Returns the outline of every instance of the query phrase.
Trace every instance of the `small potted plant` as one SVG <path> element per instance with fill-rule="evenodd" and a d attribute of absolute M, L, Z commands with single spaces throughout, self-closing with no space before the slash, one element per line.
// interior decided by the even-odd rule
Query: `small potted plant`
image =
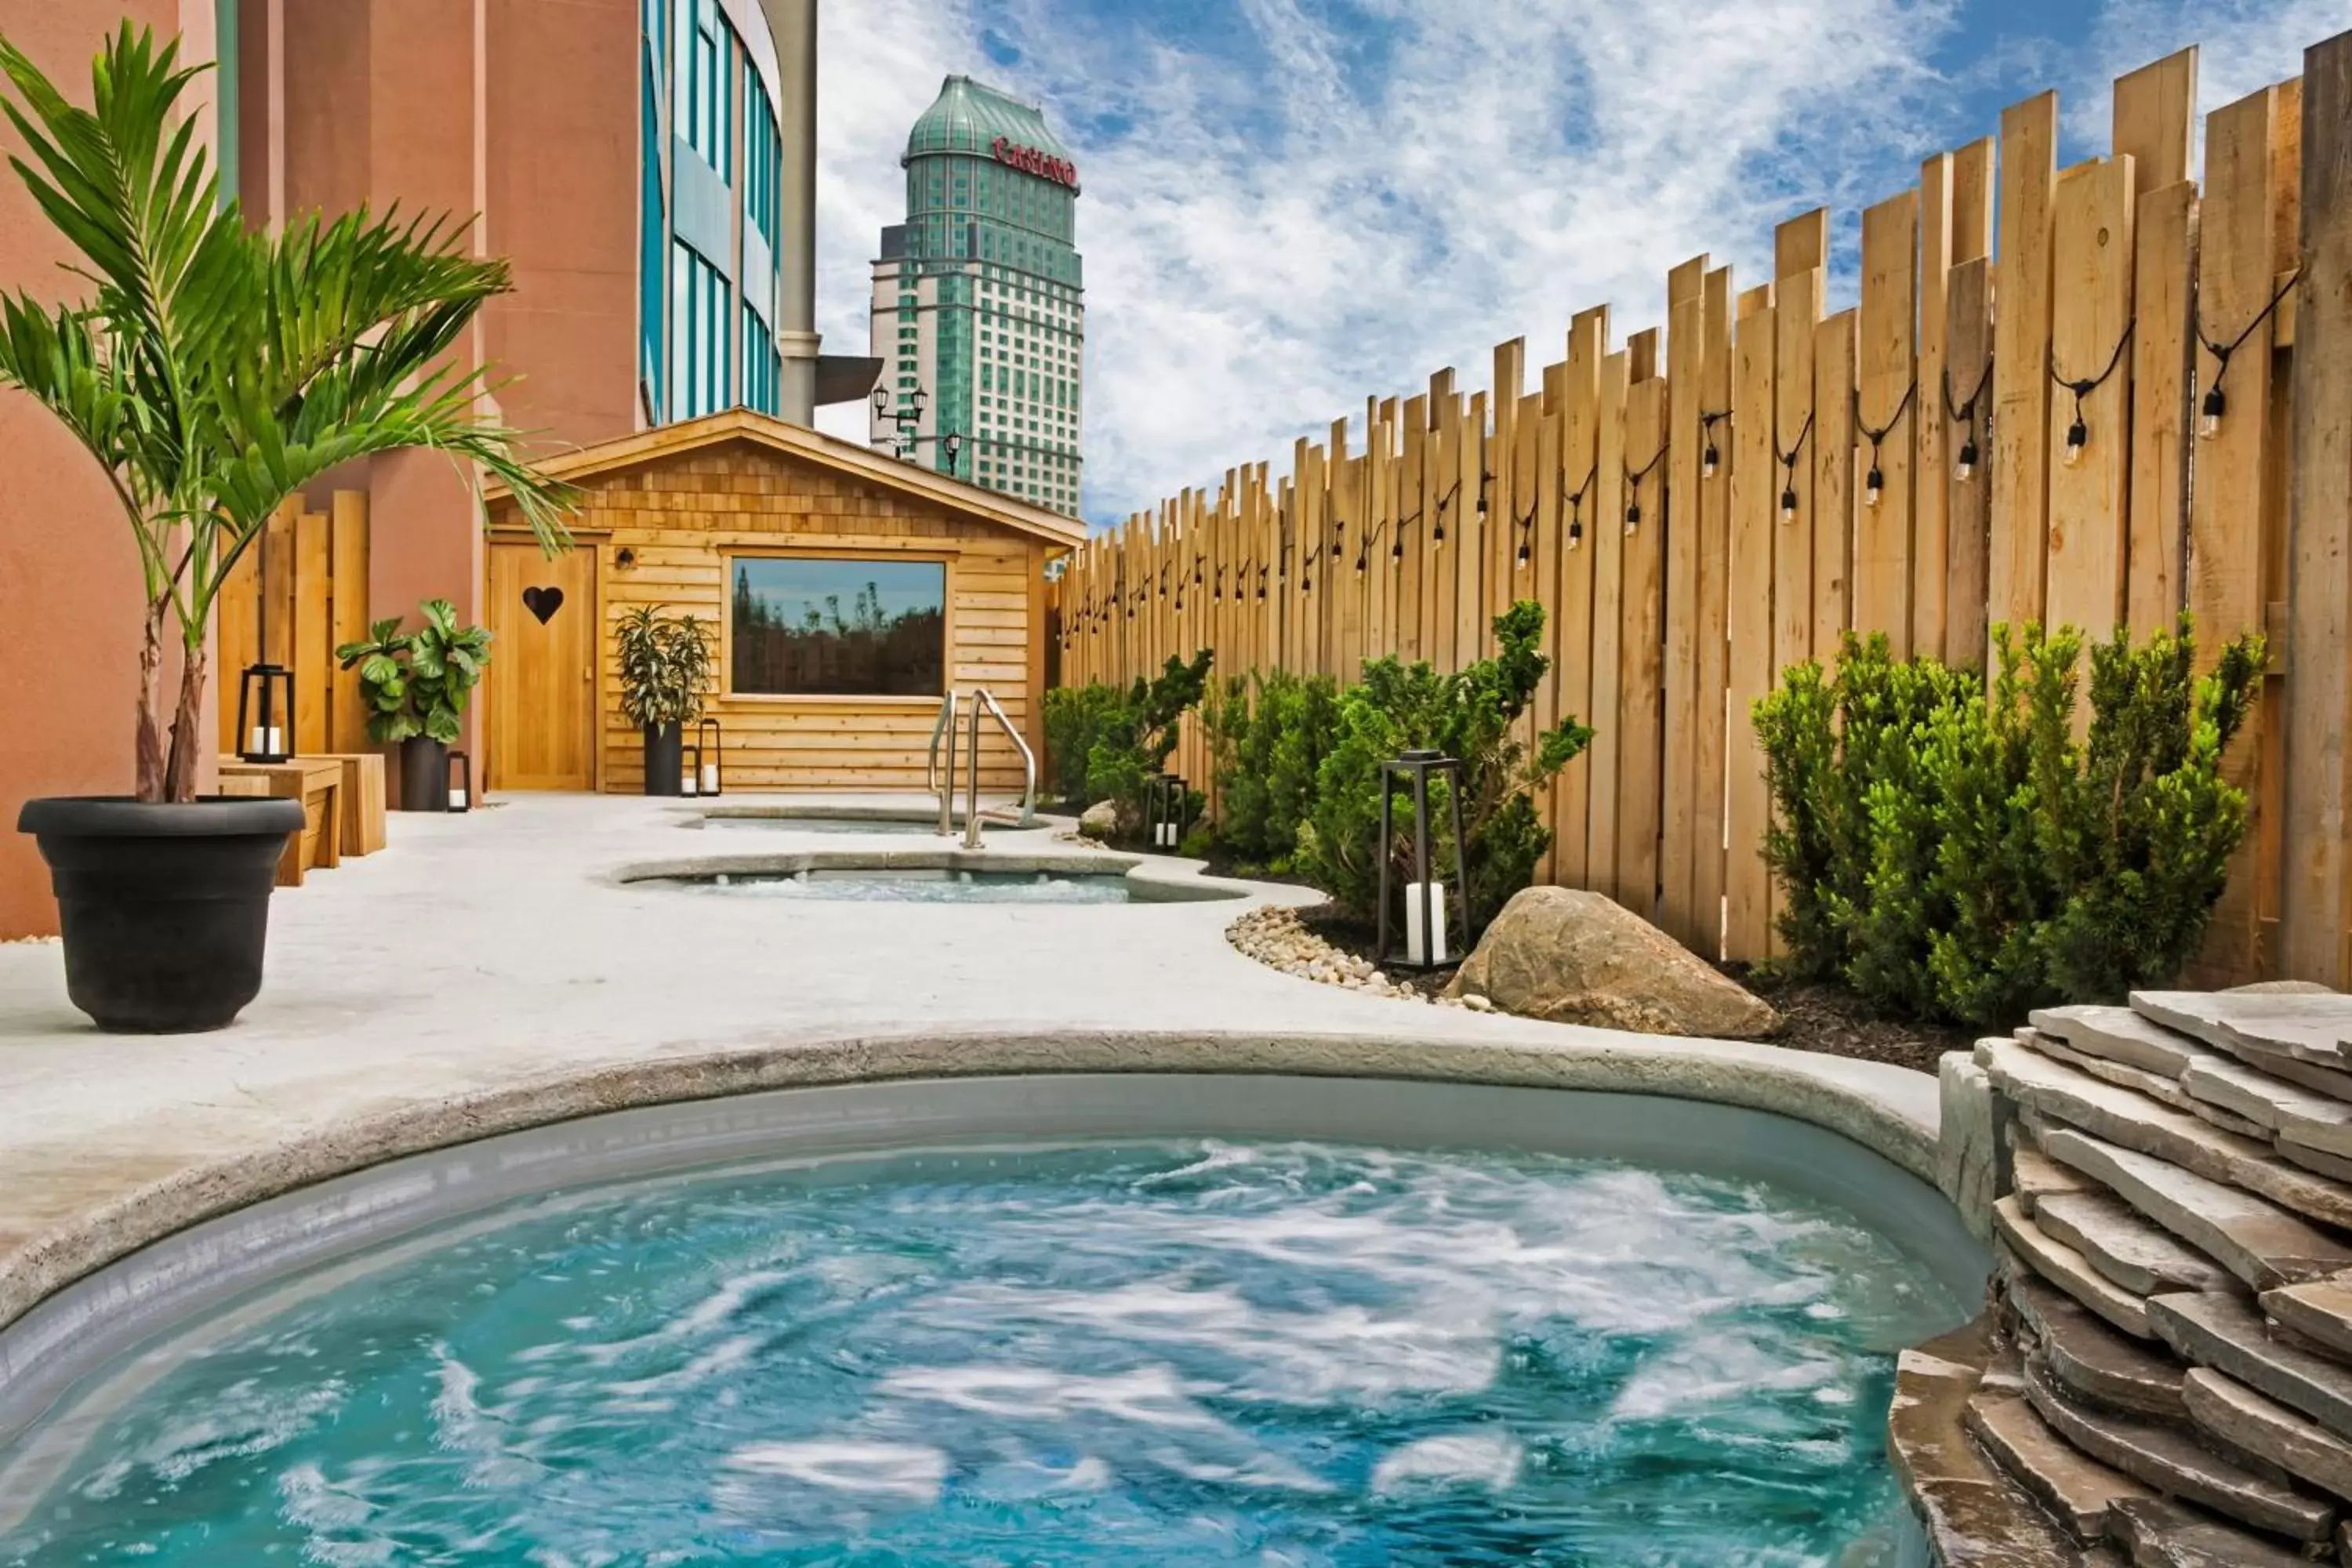
<path fill-rule="evenodd" d="M 451 601 L 438 597 L 422 605 L 423 626 L 414 633 L 402 632 L 400 617 L 373 622 L 367 640 L 340 646 L 335 651 L 342 668 L 358 670 L 362 697 L 370 711 L 368 729 L 373 742 L 399 745 L 400 810 L 446 811 L 449 748 L 459 737 L 465 707 L 489 662 L 491 634 L 479 626 L 458 627 Z"/>
<path fill-rule="evenodd" d="M 663 616 L 659 606 L 641 605 L 622 616 L 615 633 L 622 708 L 629 721 L 641 727 L 644 737 L 644 793 L 649 795 L 677 795 L 682 794 L 683 730 L 701 716 L 704 692 L 710 679 L 713 659 L 709 627 L 692 615 Z"/>
<path fill-rule="evenodd" d="M 223 585 L 280 503 L 343 464 L 383 451 L 431 447 L 490 474 L 511 490 L 546 548 L 562 548 L 565 491 L 522 459 L 519 435 L 479 416 L 484 371 L 460 352 L 485 302 L 512 287 L 507 262 L 473 256 L 467 225 L 368 211 L 257 227 L 220 189 L 186 94 L 203 70 L 179 63 L 176 45 L 124 22 L 93 62 L 89 110 L 75 105 L 20 49 L 0 36 L 0 93 L 22 154 L 10 163 L 70 258 L 67 274 L 88 284 L 84 296 L 50 304 L 25 291 L 0 297 L 0 385 L 48 410 L 102 470 L 137 545 L 142 603 L 138 704 L 127 757 L 131 795 L 29 799 L 16 826 L 37 839 L 58 902 L 67 994 L 104 1030 L 173 1033 L 223 1027 L 259 992 L 276 862 L 304 812 L 291 799 L 198 798 L 211 720 L 204 706 L 215 605 Z"/>

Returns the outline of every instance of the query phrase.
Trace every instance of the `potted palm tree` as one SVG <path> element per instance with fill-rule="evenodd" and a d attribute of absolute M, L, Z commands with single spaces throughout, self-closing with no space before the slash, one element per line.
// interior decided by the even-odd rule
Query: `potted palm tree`
<path fill-rule="evenodd" d="M 38 839 L 59 901 L 68 995 L 104 1029 L 174 1032 L 224 1026 L 258 992 L 274 863 L 302 812 L 292 801 L 197 798 L 208 630 L 217 593 L 280 500 L 343 463 L 394 449 L 431 447 L 478 467 L 509 486 L 546 549 L 562 548 L 563 493 L 520 458 L 518 434 L 478 416 L 484 376 L 449 357 L 486 300 L 510 287 L 508 265 L 467 255 L 458 224 L 364 211 L 258 233 L 221 193 L 183 97 L 199 70 L 178 64 L 176 45 L 124 24 L 93 65 L 91 110 L 74 106 L 18 49 L 0 37 L 1 101 L 26 151 L 10 162 L 47 218 L 77 253 L 89 297 L 52 308 L 24 293 L 0 298 L 0 380 L 47 407 L 104 470 L 138 546 L 144 601 L 132 796 L 29 800 L 17 826 Z M 167 647 L 177 653 L 176 691 L 164 692 Z"/>
<path fill-rule="evenodd" d="M 625 717 L 643 730 L 645 795 L 677 795 L 682 792 L 684 728 L 699 718 L 713 664 L 709 628 L 694 616 L 663 616 L 658 606 L 640 605 L 622 616 L 615 635 L 622 706 Z"/>
<path fill-rule="evenodd" d="M 357 668 L 362 699 L 370 710 L 368 731 L 371 741 L 399 746 L 400 810 L 446 811 L 449 749 L 459 737 L 465 706 L 489 663 L 491 633 L 478 626 L 459 627 L 451 601 L 437 597 L 421 605 L 423 624 L 415 632 L 403 632 L 399 616 L 373 623 L 367 639 L 337 647 L 336 656 L 344 670 Z"/>

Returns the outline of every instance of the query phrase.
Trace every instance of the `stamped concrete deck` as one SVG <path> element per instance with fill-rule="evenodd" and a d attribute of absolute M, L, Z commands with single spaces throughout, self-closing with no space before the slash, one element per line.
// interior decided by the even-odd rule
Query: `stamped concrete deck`
<path fill-rule="evenodd" d="M 67 1281 L 193 1221 L 331 1173 L 470 1137 L 631 1104 L 851 1078 L 1061 1070 L 1266 1071 L 1431 1078 L 1671 1093 L 1790 1113 L 1834 1128 L 1933 1181 L 1937 1085 L 1907 1070 L 1748 1044 L 1673 1040 L 1413 1005 L 1305 983 L 1241 957 L 1222 934 L 1247 902 L 950 906 L 735 898 L 616 879 L 623 867 L 718 854 L 933 847 L 932 837 L 699 830 L 693 804 L 585 796 L 519 796 L 471 816 L 395 817 L 391 847 L 276 896 L 267 988 L 235 1027 L 212 1035 L 144 1038 L 100 1036 L 67 1002 L 56 943 L 0 945 L 0 1324 Z M 1075 852 L 1047 833 L 989 829 L 989 856 Z M 1254 886 L 1252 899 L 1301 900 L 1298 889 Z"/>

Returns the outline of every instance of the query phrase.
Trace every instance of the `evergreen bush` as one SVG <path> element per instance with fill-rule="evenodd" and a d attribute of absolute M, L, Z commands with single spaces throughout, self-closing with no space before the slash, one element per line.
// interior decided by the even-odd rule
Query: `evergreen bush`
<path fill-rule="evenodd" d="M 2221 760 L 2252 709 L 2266 655 L 2259 636 L 2233 641 L 2207 677 L 2194 677 L 2194 640 L 2185 616 L 2178 631 L 2133 648 L 2127 632 L 2091 651 L 2090 720 L 2083 740 L 2074 733 L 2083 641 L 2074 631 L 1996 628 L 1996 672 L 1989 696 L 1974 676 L 1925 659 L 1895 660 L 1884 637 L 1845 640 L 1833 679 L 1811 664 L 1794 667 L 1755 712 L 1776 815 L 1766 850 L 1784 899 L 1779 925 L 1792 972 L 1842 982 L 1895 1011 L 2000 1027 L 2018 1023 L 2032 1006 L 2065 1001 L 2119 1001 L 2131 988 L 2168 980 L 2196 951 L 2246 825 L 2246 799 L 2221 776 Z"/>
<path fill-rule="evenodd" d="M 1177 745 L 1181 715 L 1202 703 L 1213 661 L 1213 650 L 1202 649 L 1188 663 L 1171 654 L 1159 677 L 1137 679 L 1127 689 L 1103 683 L 1048 691 L 1045 703 L 1049 780 L 1065 805 L 1080 807 L 1108 799 L 1118 805 L 1124 832 L 1140 820 L 1147 784 L 1162 771 Z"/>
<path fill-rule="evenodd" d="M 1206 710 L 1219 798 L 1218 841 L 1241 867 L 1287 876 L 1293 869 L 1300 829 L 1313 810 L 1318 771 L 1336 741 L 1339 696 L 1337 682 L 1328 676 L 1300 677 L 1282 670 L 1229 678 L 1220 700 Z"/>

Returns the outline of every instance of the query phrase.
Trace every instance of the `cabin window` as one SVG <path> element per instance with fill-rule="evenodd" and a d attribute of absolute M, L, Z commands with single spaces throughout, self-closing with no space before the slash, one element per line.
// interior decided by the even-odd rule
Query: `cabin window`
<path fill-rule="evenodd" d="M 946 566 L 940 562 L 804 557 L 736 556 L 730 559 L 730 691 L 740 695 L 810 695 L 870 697 L 938 697 L 944 691 Z"/>

